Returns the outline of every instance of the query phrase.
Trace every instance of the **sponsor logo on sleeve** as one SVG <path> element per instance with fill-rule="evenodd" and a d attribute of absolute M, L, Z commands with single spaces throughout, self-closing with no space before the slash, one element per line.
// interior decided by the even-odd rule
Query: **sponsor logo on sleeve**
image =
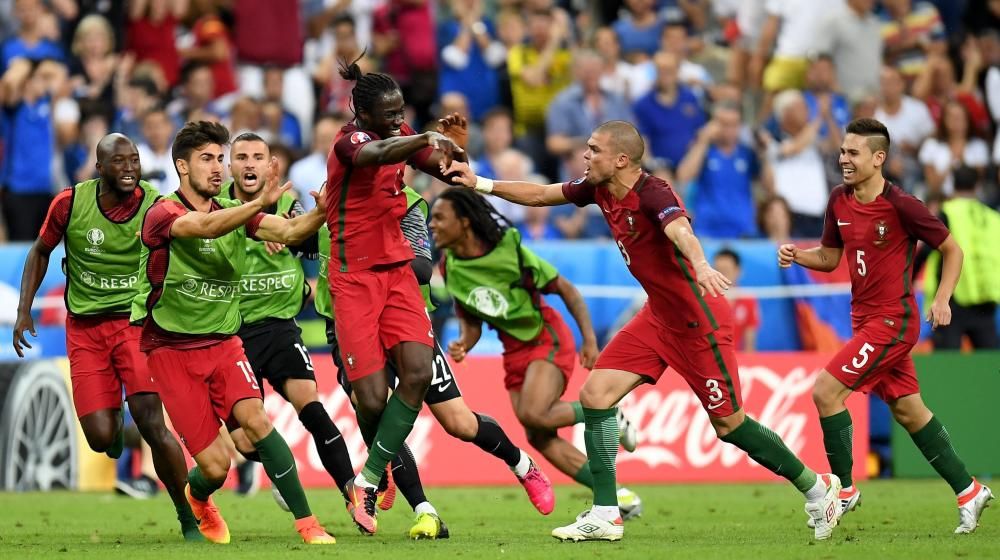
<path fill-rule="evenodd" d="M 658 213 L 658 219 L 661 221 L 665 219 L 669 216 L 673 214 L 681 211 L 680 207 L 676 206 L 670 206 L 665 208 Z"/>
<path fill-rule="evenodd" d="M 350 140 L 352 144 L 359 144 L 370 141 L 371 137 L 367 134 L 365 132 L 357 131 L 350 136 Z"/>

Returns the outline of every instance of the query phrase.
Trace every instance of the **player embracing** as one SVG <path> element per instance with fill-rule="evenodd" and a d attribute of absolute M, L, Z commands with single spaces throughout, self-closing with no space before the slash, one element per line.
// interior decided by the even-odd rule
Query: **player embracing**
<path fill-rule="evenodd" d="M 913 264 L 917 241 L 922 241 L 939 250 L 943 258 L 940 283 L 926 319 L 935 327 L 948 325 L 952 319 L 949 303 L 962 268 L 963 252 L 944 224 L 928 210 L 924 204 L 884 178 L 882 170 L 889 151 L 890 137 L 885 125 L 876 120 L 863 117 L 848 124 L 839 157 L 844 182 L 830 193 L 820 246 L 806 250 L 787 243 L 778 250 L 779 266 L 788 267 L 795 264 L 827 273 L 835 269 L 846 253 L 851 276 L 853 336 L 828 364 L 815 381 L 813 397 L 818 410 L 831 470 L 844 481 L 839 501 L 844 514 L 860 504 L 860 493 L 851 480 L 853 425 L 844 401 L 855 391 L 874 392 L 888 404 L 897 422 L 905 428 L 925 458 L 958 496 L 959 522 L 954 533 L 972 533 L 977 527 L 981 514 L 993 497 L 990 489 L 970 476 L 951 443 L 947 430 L 922 401 L 911 351 L 919 336 L 920 319 L 913 289 Z"/>
<path fill-rule="evenodd" d="M 143 287 L 133 304 L 132 320 L 144 324 L 139 349 L 147 353 L 150 372 L 175 429 L 197 464 L 188 474 L 188 498 L 205 538 L 220 545 L 230 542 L 230 531 L 210 496 L 225 483 L 231 464 L 230 452 L 219 433 L 220 422 L 241 426 L 261 458 L 265 471 L 293 512 L 296 530 L 307 544 L 332 544 L 336 541 L 325 532 L 310 509 L 298 477 L 294 458 L 284 438 L 275 430 L 265 412 L 259 386 L 237 334 L 241 324 L 239 287 L 245 266 L 247 237 L 295 246 L 320 229 L 325 213 L 321 199 L 315 210 L 290 220 L 261 212 L 279 200 L 292 184 L 277 185 L 276 161 L 272 161 L 269 178 L 260 196 L 246 203 L 218 198 L 223 181 L 223 146 L 229 143 L 229 131 L 221 124 L 201 121 L 187 123 L 176 135 L 171 152 L 180 181 L 179 190 L 154 204 L 146 213 L 141 227 Z"/>
<path fill-rule="evenodd" d="M 474 175 L 466 163 L 454 162 L 445 171 L 456 174 L 451 180 L 523 205 L 597 204 L 603 212 L 627 267 L 649 296 L 648 302 L 604 349 L 579 394 L 585 418 L 585 445 L 594 482 L 594 505 L 570 525 L 553 530 L 552 535 L 562 540 L 620 540 L 624 532 L 616 496 L 615 467 L 619 430 L 615 408 L 619 400 L 642 383 L 655 383 L 669 364 L 685 379 L 704 407 L 719 438 L 746 451 L 752 459 L 774 473 L 791 481 L 806 497 L 806 511 L 815 522 L 815 539 L 828 539 L 841 516 L 836 501 L 841 485 L 836 475 L 818 475 L 802 463 L 771 430 L 746 415 L 742 408 L 730 309 L 723 294 L 731 282 L 708 264 L 682 203 L 667 183 L 642 171 L 640 164 L 645 148 L 636 127 L 624 121 L 609 121 L 595 128 L 587 142 L 585 176 L 569 183 L 544 185 L 522 182 L 494 181 Z"/>

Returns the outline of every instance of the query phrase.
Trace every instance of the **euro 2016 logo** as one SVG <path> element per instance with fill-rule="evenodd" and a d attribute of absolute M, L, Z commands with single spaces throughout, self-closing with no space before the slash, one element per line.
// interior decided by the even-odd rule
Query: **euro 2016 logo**
<path fill-rule="evenodd" d="M 483 314 L 492 317 L 506 317 L 509 306 L 508 302 L 501 292 L 491 287 L 485 286 L 479 286 L 470 292 L 469 296 L 467 297 L 466 304 L 476 309 Z"/>
<path fill-rule="evenodd" d="M 105 241 L 105 236 L 102 230 L 98 228 L 92 228 L 87 232 L 86 237 L 87 241 L 93 246 L 100 246 Z"/>

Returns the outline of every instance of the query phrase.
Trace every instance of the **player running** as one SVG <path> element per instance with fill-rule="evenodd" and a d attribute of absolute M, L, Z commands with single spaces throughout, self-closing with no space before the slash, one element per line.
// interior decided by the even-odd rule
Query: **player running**
<path fill-rule="evenodd" d="M 149 369 L 176 430 L 197 464 L 189 473 L 187 495 L 204 536 L 213 543 L 229 543 L 230 531 L 210 496 L 224 484 L 230 465 L 230 454 L 219 432 L 220 420 L 230 426 L 238 422 L 254 446 L 272 483 L 276 486 L 294 514 L 296 530 L 307 544 L 335 544 L 312 514 L 298 478 L 294 457 L 281 435 L 272 426 L 264 410 L 260 389 L 237 333 L 240 327 L 240 285 L 245 268 L 246 236 L 296 246 L 322 226 L 324 209 L 320 200 L 316 210 L 290 220 L 261 212 L 277 202 L 292 185 L 277 185 L 277 163 L 273 160 L 260 196 L 246 203 L 219 199 L 223 178 L 223 146 L 229 142 L 229 132 L 221 124 L 203 121 L 186 123 L 174 139 L 172 154 L 180 180 L 180 189 L 148 209 L 141 228 L 143 287 L 133 306 L 132 321 L 144 321 L 140 349 L 147 353 Z"/>
<path fill-rule="evenodd" d="M 835 355 L 816 379 L 813 395 L 818 411 L 831 470 L 844 482 L 839 501 L 844 514 L 859 505 L 861 494 L 851 479 L 853 427 L 845 402 L 853 391 L 874 392 L 888 404 L 897 422 L 904 427 L 929 463 L 957 494 L 959 521 L 954 533 L 971 533 L 977 528 L 982 512 L 993 498 L 991 490 L 971 477 L 951 443 L 947 430 L 922 401 L 915 369 L 910 353 L 919 336 L 920 322 L 912 284 L 912 265 L 918 239 L 939 250 L 943 258 L 940 283 L 926 319 L 935 328 L 951 322 L 949 302 L 962 269 L 963 253 L 945 225 L 927 209 L 923 203 L 883 177 L 882 170 L 889 151 L 890 137 L 885 125 L 874 119 L 855 119 L 847 127 L 840 154 L 843 183 L 832 191 L 828 202 L 821 245 L 807 250 L 785 243 L 778 250 L 779 266 L 788 267 L 793 263 L 826 273 L 835 269 L 847 252 L 852 286 L 853 338 Z"/>
<path fill-rule="evenodd" d="M 308 290 L 299 256 L 316 254 L 318 235 L 313 235 L 301 246 L 292 248 L 246 237 L 246 259 L 240 286 L 241 293 L 239 306 L 243 322 L 237 334 L 242 341 L 251 367 L 259 384 L 265 379 L 278 394 L 292 404 L 302 424 L 312 436 L 321 462 L 341 492 L 354 475 L 349 453 L 341 433 L 319 400 L 314 369 L 307 350 L 301 338 L 301 331 L 294 318 L 302 310 Z M 264 139 L 254 133 L 242 133 L 231 142 L 230 161 L 231 184 L 224 187 L 218 198 L 248 203 L 260 197 L 269 178 L 270 150 Z M 288 217 L 305 214 L 304 207 L 287 191 L 273 204 L 263 210 L 265 214 Z M 244 435 L 241 428 L 232 433 L 237 449 L 248 459 L 260 462 L 260 458 Z M 273 489 L 280 505 L 286 505 L 274 485 Z"/>
<path fill-rule="evenodd" d="M 328 276 L 331 295 L 335 302 L 336 336 L 345 365 L 346 376 L 353 386 L 360 429 L 370 453 L 362 470 L 346 488 L 354 521 L 365 534 L 376 533 L 376 489 L 384 470 L 400 450 L 415 422 L 432 377 L 434 334 L 422 304 L 423 298 L 409 263 L 415 256 L 399 225 L 408 207 L 402 188 L 403 169 L 407 163 L 441 178 L 439 163 L 449 164 L 453 155 L 463 157 L 462 150 L 449 138 L 435 131 L 417 135 L 404 121 L 404 101 L 398 84 L 388 75 L 376 73 L 363 74 L 355 61 L 341 68 L 343 78 L 356 82 L 351 95 L 357 117 L 340 130 L 328 159 L 327 198 L 327 222 L 332 240 Z M 398 382 L 391 394 L 385 369 L 387 355 L 398 368 Z"/>
<path fill-rule="evenodd" d="M 141 165 L 135 144 L 126 136 L 117 133 L 104 136 L 96 147 L 98 179 L 86 181 L 64 190 L 53 200 L 38 237 L 27 256 L 21 284 L 18 313 L 13 332 L 13 345 L 19 357 L 23 357 L 22 347 L 32 348 L 23 335 L 26 330 L 36 337 L 30 308 L 48 267 L 51 251 L 64 239 L 66 251 L 66 336 L 74 403 L 88 446 L 117 460 L 123 452 L 122 399 L 123 387 L 133 420 L 152 451 L 156 472 L 173 501 L 185 540 L 204 540 L 198 530 L 198 524 L 184 495 L 187 472 L 183 451 L 165 425 L 160 398 L 147 370 L 146 359 L 139 351 L 140 328 L 129 325 L 130 304 L 138 292 L 140 243 L 137 235 L 144 213 L 158 197 L 156 188 L 141 180 Z"/>
<path fill-rule="evenodd" d="M 840 518 L 840 510 L 836 505 L 841 483 L 835 475 L 818 475 L 805 466 L 774 432 L 746 415 L 742 407 L 729 304 L 722 295 L 731 282 L 710 266 L 692 229 L 682 202 L 667 183 L 642 171 L 640 164 L 645 146 L 635 127 L 624 121 L 609 121 L 594 129 L 587 143 L 585 176 L 568 183 L 544 185 L 522 182 L 494 181 L 476 176 L 465 162 L 454 162 L 446 169 L 454 181 L 523 205 L 597 204 L 602 210 L 627 266 L 649 296 L 648 302 L 604 349 L 579 394 L 586 422 L 585 441 L 594 484 L 594 506 L 570 525 L 553 530 L 552 536 L 564 540 L 621 540 L 624 530 L 616 498 L 615 462 L 618 446 L 618 427 L 615 405 L 641 383 L 656 382 L 669 364 L 683 377 L 701 401 L 719 438 L 746 451 L 753 460 L 792 482 L 807 498 L 805 509 L 816 522 L 815 539 L 828 539 Z"/>
<path fill-rule="evenodd" d="M 460 322 L 460 337 L 449 344 L 449 354 L 459 363 L 480 339 L 483 321 L 497 331 L 504 346 L 505 386 L 518 419 L 526 429 L 529 442 L 560 470 L 588 488 L 593 488 L 593 480 L 586 456 L 570 443 L 558 436 L 557 429 L 584 422 L 583 408 L 578 401 L 560 401 L 576 365 L 575 338 L 559 312 L 545 303 L 542 293 L 555 293 L 562 298 L 581 331 L 584 343 L 579 356 L 582 367 L 591 369 L 598 356 L 597 341 L 585 303 L 578 290 L 550 264 L 522 245 L 519 232 L 496 211 L 485 198 L 465 188 L 453 187 L 441 193 L 432 210 L 430 226 L 436 246 L 443 251 L 441 269 L 449 292 L 455 300 Z M 641 515 L 641 506 L 635 494 L 624 488 L 617 492 L 623 519 Z M 626 450 L 635 451 L 636 431 L 618 410 L 619 441 Z"/>

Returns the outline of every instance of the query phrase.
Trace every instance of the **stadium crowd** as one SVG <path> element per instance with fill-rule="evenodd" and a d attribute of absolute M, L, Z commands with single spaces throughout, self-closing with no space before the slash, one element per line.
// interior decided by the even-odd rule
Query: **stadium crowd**
<path fill-rule="evenodd" d="M 980 198 L 995 206 L 1000 143 L 1000 0 L 950 0 L 629 0 L 603 3 L 578 0 L 303 0 L 280 2 L 265 0 L 9 0 L 0 2 L 0 60 L 2 115 L 0 122 L 3 239 L 33 240 L 55 191 L 94 176 L 95 144 L 107 131 L 120 131 L 139 141 L 144 177 L 166 194 L 178 186 L 168 147 L 175 132 L 185 120 L 222 120 L 235 134 L 253 130 L 269 141 L 299 193 L 306 194 L 326 180 L 326 153 L 339 127 L 351 117 L 351 85 L 336 72 L 340 60 L 361 57 L 364 69 L 390 72 L 403 87 L 412 123 L 418 128 L 453 110 L 471 117 L 470 148 L 477 174 L 500 179 L 564 180 L 580 175 L 585 138 L 595 125 L 614 118 L 636 122 L 647 141 L 646 168 L 674 184 L 688 203 L 699 235 L 711 238 L 818 237 L 828 190 L 840 181 L 836 158 L 844 125 L 852 118 L 871 115 L 886 123 L 894 139 L 888 175 L 933 206 L 954 193 L 953 171 L 965 166 L 976 171 Z M 598 238 L 608 235 L 602 219 L 584 208 L 526 209 L 501 203 L 502 209 L 529 239 Z M 431 199 L 445 185 L 415 175 L 411 185 Z"/>

